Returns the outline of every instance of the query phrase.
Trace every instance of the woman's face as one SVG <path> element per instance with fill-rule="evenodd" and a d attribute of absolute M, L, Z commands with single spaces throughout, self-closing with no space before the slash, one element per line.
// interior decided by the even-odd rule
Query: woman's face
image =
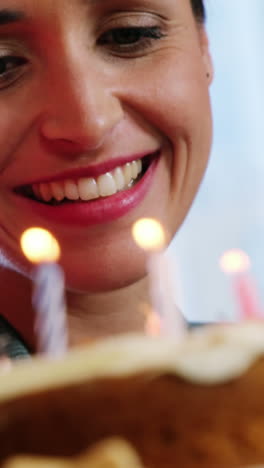
<path fill-rule="evenodd" d="M 52 231 L 61 244 L 63 265 L 69 287 L 78 290 L 105 291 L 123 286 L 139 279 L 144 273 L 144 256 L 134 244 L 131 235 L 131 227 L 139 217 L 157 217 L 172 236 L 180 225 L 194 197 L 207 163 L 211 137 L 211 119 L 208 93 L 210 65 L 205 33 L 195 22 L 189 0 L 46 0 L 0 0 L 0 243 L 4 254 L 18 270 L 27 274 L 31 268 L 20 251 L 19 242 L 22 231 L 33 226 L 41 226 Z"/>

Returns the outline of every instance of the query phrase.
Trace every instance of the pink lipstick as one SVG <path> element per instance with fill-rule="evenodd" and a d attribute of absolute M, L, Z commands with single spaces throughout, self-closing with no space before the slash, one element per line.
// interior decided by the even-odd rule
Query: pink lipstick
<path fill-rule="evenodd" d="M 87 226 L 111 222 L 125 215 L 138 206 L 145 197 L 149 190 L 153 180 L 158 164 L 160 157 L 160 151 L 147 155 L 148 164 L 140 179 L 136 182 L 134 186 L 110 196 L 88 201 L 77 200 L 73 202 L 69 201 L 56 204 L 45 203 L 27 196 L 21 187 L 15 191 L 16 201 L 23 210 L 29 210 L 38 217 L 57 224 Z M 122 158 L 106 162 L 99 165 L 67 171 L 45 179 L 31 181 L 32 184 L 50 182 L 69 179 L 76 180 L 82 177 L 95 177 L 112 170 L 119 166 L 135 160 L 135 156 L 126 159 Z"/>

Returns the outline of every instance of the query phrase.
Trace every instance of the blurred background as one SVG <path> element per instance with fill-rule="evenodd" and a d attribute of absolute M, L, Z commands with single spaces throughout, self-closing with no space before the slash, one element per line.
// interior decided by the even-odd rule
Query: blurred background
<path fill-rule="evenodd" d="M 263 149 L 264 127 L 264 56 L 263 52 L 264 38 L 263 20 L 264 16 L 264 0 L 205 0 L 207 9 L 207 28 L 210 40 L 215 72 L 215 77 L 211 92 L 214 121 L 214 138 L 210 164 L 200 191 L 189 215 L 170 248 L 170 252 L 175 268 L 175 281 L 177 300 L 187 319 L 202 321 L 229 320 L 236 319 L 239 313 L 232 286 L 232 279 L 224 274 L 219 267 L 219 259 L 225 251 L 234 248 L 240 248 L 248 253 L 252 262 L 252 270 L 261 299 L 264 305 L 264 277 L 262 269 L 264 265 L 264 158 Z"/>

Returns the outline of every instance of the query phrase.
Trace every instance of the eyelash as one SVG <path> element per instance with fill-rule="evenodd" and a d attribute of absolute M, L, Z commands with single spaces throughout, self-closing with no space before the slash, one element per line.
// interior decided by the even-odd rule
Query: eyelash
<path fill-rule="evenodd" d="M 106 46 L 115 54 L 126 56 L 135 54 L 147 50 L 152 47 L 154 41 L 161 40 L 165 35 L 158 26 L 144 27 L 131 26 L 127 27 L 114 28 L 102 34 L 97 43 L 99 46 Z M 27 63 L 27 59 L 22 57 L 9 55 L 3 56 L 0 55 L 0 89 L 7 88 L 13 84 L 20 76 L 23 72 L 24 67 Z M 7 70 L 1 71 L 2 66 Z"/>
<path fill-rule="evenodd" d="M 21 73 L 24 66 L 27 62 L 25 58 L 17 56 L 7 55 L 5 56 L 0 56 L 0 88 L 7 87 L 12 84 L 12 82 L 16 80 L 18 78 L 19 74 L 19 69 L 21 69 Z M 5 71 L 1 71 L 2 66 L 7 69 Z M 11 64 L 11 68 L 7 66 Z"/>
<path fill-rule="evenodd" d="M 132 54 L 138 52 L 142 52 L 146 50 L 152 46 L 154 41 L 159 40 L 165 36 L 160 27 L 156 26 L 148 27 L 142 27 L 133 26 L 127 27 L 115 28 L 106 32 L 99 38 L 98 43 L 101 46 L 107 46 L 114 52 L 120 54 Z M 122 33 L 123 35 L 123 42 L 122 39 Z"/>

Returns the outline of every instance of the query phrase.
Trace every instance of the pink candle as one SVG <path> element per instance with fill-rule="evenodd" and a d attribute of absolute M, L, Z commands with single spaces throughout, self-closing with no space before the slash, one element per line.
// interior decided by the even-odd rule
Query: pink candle
<path fill-rule="evenodd" d="M 233 277 L 233 286 L 241 314 L 242 319 L 252 319 L 260 317 L 263 317 L 263 313 L 261 309 L 259 297 L 257 287 L 254 280 L 250 275 L 244 274 L 239 274 Z"/>
<path fill-rule="evenodd" d="M 253 276 L 250 271 L 251 267 L 250 257 L 244 252 L 238 249 L 234 249 L 227 252 L 223 255 L 220 261 L 221 269 L 227 274 L 231 276 L 233 292 L 239 308 L 239 315 L 241 319 L 246 320 L 263 318 L 264 316 L 257 286 Z"/>

